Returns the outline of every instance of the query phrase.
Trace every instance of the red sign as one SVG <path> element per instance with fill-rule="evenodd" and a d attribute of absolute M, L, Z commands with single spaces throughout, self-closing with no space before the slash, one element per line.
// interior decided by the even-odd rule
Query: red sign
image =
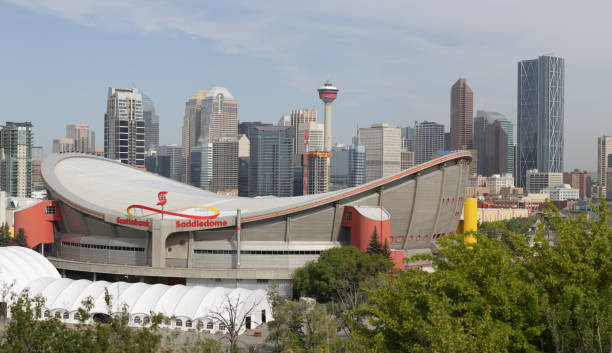
<path fill-rule="evenodd" d="M 149 220 L 140 220 L 129 218 L 123 218 L 117 217 L 116 220 L 117 224 L 123 224 L 139 226 L 144 226 L 148 227 L 150 224 Z"/>
<path fill-rule="evenodd" d="M 159 206 L 164 206 L 167 202 L 167 200 L 165 196 L 168 192 L 169 191 L 162 191 L 158 193 L 158 197 L 159 201 L 157 204 Z"/>
<path fill-rule="evenodd" d="M 227 225 L 227 221 L 215 220 L 216 221 L 210 220 L 203 221 L 197 220 L 192 220 L 190 221 L 176 221 L 176 224 L 175 222 L 177 228 L 192 227 L 206 227 L 225 226 Z"/>

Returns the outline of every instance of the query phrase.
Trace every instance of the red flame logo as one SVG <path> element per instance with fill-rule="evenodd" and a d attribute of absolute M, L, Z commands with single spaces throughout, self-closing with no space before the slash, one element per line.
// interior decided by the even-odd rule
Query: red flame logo
<path fill-rule="evenodd" d="M 159 206 L 164 206 L 167 202 L 166 196 L 165 195 L 169 192 L 167 191 L 162 191 L 158 193 L 158 197 L 159 201 L 157 204 Z"/>

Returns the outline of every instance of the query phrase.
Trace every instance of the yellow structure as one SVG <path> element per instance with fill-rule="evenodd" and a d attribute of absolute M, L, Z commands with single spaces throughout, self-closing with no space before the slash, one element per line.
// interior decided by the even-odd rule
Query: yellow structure
<path fill-rule="evenodd" d="M 457 233 L 477 232 L 477 199 L 473 198 L 466 198 L 464 201 L 464 215 L 463 220 L 459 222 L 457 229 Z M 464 243 L 468 244 L 472 244 L 478 242 L 474 234 L 468 234 L 464 236 Z"/>

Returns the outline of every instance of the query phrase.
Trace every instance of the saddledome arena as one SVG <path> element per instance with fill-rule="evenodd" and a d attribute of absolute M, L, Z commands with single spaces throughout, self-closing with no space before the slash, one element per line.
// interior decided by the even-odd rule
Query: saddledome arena
<path fill-rule="evenodd" d="M 469 173 L 470 153 L 456 152 L 389 176 L 356 187 L 321 194 L 282 198 L 248 198 L 219 195 L 103 158 L 85 154 L 53 154 L 45 159 L 42 166 L 42 175 L 51 201 L 43 203 L 50 234 L 41 236 L 39 243 L 53 243 L 51 253 L 44 254 L 60 272 L 90 277 L 113 276 L 133 277 L 142 282 L 235 287 L 251 289 L 266 288 L 269 280 L 277 280 L 283 292 L 289 292 L 292 271 L 316 258 L 322 250 L 370 239 L 372 227 L 380 226 L 379 233 L 389 238 L 391 248 L 406 255 L 431 248 L 436 239 L 455 231 L 461 215 L 464 195 Z M 158 209 L 158 193 L 167 191 L 164 210 L 177 215 L 155 213 L 137 208 L 128 209 L 132 204 Z M 205 220 L 185 218 L 191 216 L 214 216 L 216 210 L 219 216 Z M 363 218 L 362 226 L 355 225 L 358 218 Z"/>

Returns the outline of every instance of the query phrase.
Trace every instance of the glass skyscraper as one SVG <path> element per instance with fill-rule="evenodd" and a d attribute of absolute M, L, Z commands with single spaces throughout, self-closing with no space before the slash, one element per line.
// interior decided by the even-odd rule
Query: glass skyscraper
<path fill-rule="evenodd" d="M 517 120 L 518 125 L 517 146 L 517 158 L 516 185 L 524 187 L 526 183 L 526 170 L 535 169 L 541 172 L 563 172 L 563 158 L 564 138 L 563 134 L 564 116 L 564 59 L 551 56 L 541 56 L 537 59 L 520 61 L 518 65 Z"/>

